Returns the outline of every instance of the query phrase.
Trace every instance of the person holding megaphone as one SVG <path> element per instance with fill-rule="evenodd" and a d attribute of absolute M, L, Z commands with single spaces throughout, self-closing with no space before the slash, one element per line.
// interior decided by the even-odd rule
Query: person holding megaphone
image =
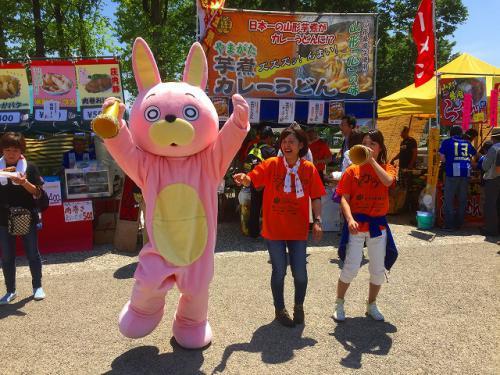
<path fill-rule="evenodd" d="M 353 164 L 343 174 L 337 188 L 337 194 L 341 196 L 341 207 L 345 220 L 339 247 L 339 257 L 344 263 L 338 282 L 334 319 L 339 322 L 345 321 L 344 298 L 350 284 L 357 274 L 359 270 L 363 254 L 363 249 L 365 241 L 368 249 L 370 278 L 369 291 L 366 314 L 376 320 L 385 320 L 375 303 L 384 280 L 385 270 L 390 270 L 397 257 L 397 251 L 386 218 L 389 207 L 389 187 L 395 182 L 396 174 L 394 167 L 387 162 L 387 151 L 382 133 L 378 130 L 372 130 L 364 135 L 362 145 L 356 145 L 349 150 L 350 159 Z"/>

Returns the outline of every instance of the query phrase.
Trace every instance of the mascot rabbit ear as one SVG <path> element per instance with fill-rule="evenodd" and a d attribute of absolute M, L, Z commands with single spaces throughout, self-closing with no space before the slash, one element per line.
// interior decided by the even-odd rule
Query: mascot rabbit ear
<path fill-rule="evenodd" d="M 133 46 L 132 57 L 132 63 L 134 75 L 139 91 L 146 91 L 161 82 L 161 78 L 159 72 L 156 62 L 152 53 L 146 42 L 141 38 L 136 38 Z"/>
<path fill-rule="evenodd" d="M 183 77 L 183 81 L 191 85 L 199 87 L 203 90 L 205 90 L 207 84 L 208 76 L 208 68 L 207 63 L 206 56 L 200 43 L 195 42 L 192 46 L 187 57 Z"/>

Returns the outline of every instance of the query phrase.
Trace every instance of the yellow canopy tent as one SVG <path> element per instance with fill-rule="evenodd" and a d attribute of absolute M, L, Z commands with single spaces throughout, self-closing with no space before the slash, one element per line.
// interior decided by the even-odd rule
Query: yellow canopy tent
<path fill-rule="evenodd" d="M 417 88 L 413 84 L 378 101 L 378 118 L 384 118 L 405 115 L 427 115 L 430 117 L 435 117 L 436 101 L 436 78 L 434 77 L 423 85 Z M 486 74 L 497 75 L 500 77 L 500 69 L 468 54 L 464 53 L 437 71 L 444 73 L 451 73 L 472 74 L 479 76 Z M 487 75 L 486 79 L 488 98 L 492 87 L 493 77 Z M 460 77 L 460 76 L 445 74 L 441 78 L 449 78 Z"/>

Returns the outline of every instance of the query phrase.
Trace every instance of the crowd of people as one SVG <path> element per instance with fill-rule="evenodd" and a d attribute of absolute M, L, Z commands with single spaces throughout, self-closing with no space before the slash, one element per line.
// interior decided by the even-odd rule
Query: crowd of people
<path fill-rule="evenodd" d="M 271 127 L 263 126 L 255 137 L 246 141 L 239 152 L 244 171 L 233 175 L 234 183 L 251 188 L 251 207 L 249 223 L 249 236 L 265 238 L 272 266 L 271 285 L 276 320 L 288 327 L 303 323 L 305 319 L 304 308 L 308 279 L 306 256 L 307 241 L 310 229 L 315 242 L 322 238 L 322 209 L 321 199 L 326 193 L 325 187 L 326 167 L 335 159 L 328 145 L 313 128 L 304 130 L 295 122 L 279 134 L 278 141 Z M 414 167 L 417 159 L 417 141 L 411 138 L 407 126 L 402 130 L 400 152 L 389 161 L 383 135 L 378 129 L 361 134 L 356 125 L 356 118 L 345 115 L 340 126 L 343 142 L 337 159 L 342 173 L 334 195 L 339 201 L 344 221 L 338 253 L 343 265 L 338 281 L 334 317 L 337 322 L 345 321 L 344 301 L 347 290 L 359 271 L 364 247 L 368 248 L 370 281 L 368 291 L 366 314 L 377 320 L 385 319 L 376 304 L 386 270 L 391 268 L 397 257 L 397 250 L 386 218 L 389 208 L 389 190 L 398 178 L 394 165 L 397 160 L 400 172 Z M 2 152 L 0 171 L 14 174 L 0 174 L 0 245 L 2 252 L 2 268 L 7 292 L 0 300 L 0 304 L 8 304 L 16 298 L 16 237 L 22 238 L 32 277 L 33 296 L 36 301 L 46 298 L 42 285 L 42 265 L 37 243 L 37 226 L 40 216 L 39 200 L 43 193 L 43 180 L 36 166 L 24 158 L 26 143 L 22 134 L 10 132 L 2 136 L 0 144 Z M 478 153 L 471 143 L 478 134 L 470 131 L 464 135 L 460 126 L 450 128 L 450 137 L 442 142 L 439 151 L 445 172 L 444 189 L 444 229 L 451 231 L 463 227 L 469 179 L 473 168 L 481 169 L 484 182 L 484 235 L 499 235 L 500 197 L 500 128 L 492 129 L 491 140 L 484 143 Z M 65 154 L 63 164 L 69 166 L 76 161 L 95 158 L 79 138 L 75 138 L 74 148 Z M 284 300 L 284 283 L 288 261 L 291 268 L 295 290 L 293 317 L 288 313 Z M 348 150 L 360 143 L 368 149 L 369 156 L 363 165 L 353 165 Z M 15 225 L 19 212 L 25 212 L 24 221 Z M 19 225 L 27 227 L 21 231 Z"/>
<path fill-rule="evenodd" d="M 442 142 L 439 151 L 445 170 L 444 193 L 444 230 L 452 232 L 461 229 L 464 224 L 470 177 L 473 169 L 479 170 L 482 176 L 484 188 L 484 201 L 483 206 L 484 226 L 480 232 L 487 236 L 498 236 L 500 232 L 499 218 L 500 214 L 500 152 L 500 128 L 491 128 L 491 140 L 484 142 L 478 152 L 471 143 L 478 135 L 477 131 L 470 129 L 464 133 L 461 126 L 455 125 L 450 128 L 450 137 Z"/>

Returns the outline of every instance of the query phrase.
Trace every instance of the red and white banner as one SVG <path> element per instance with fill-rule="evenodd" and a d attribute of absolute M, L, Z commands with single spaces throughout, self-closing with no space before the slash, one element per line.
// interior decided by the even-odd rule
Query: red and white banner
<path fill-rule="evenodd" d="M 435 44 L 433 20 L 433 0 L 422 0 L 417 12 L 413 25 L 413 38 L 417 48 L 417 57 L 415 67 L 414 83 L 416 87 L 418 87 L 425 83 L 434 76 L 435 66 L 434 62 L 435 48 Z"/>

